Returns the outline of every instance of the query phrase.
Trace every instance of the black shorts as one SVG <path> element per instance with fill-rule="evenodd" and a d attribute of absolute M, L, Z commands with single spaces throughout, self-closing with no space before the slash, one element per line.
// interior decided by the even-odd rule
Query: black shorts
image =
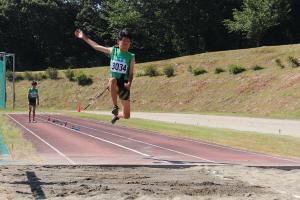
<path fill-rule="evenodd" d="M 36 98 L 29 98 L 28 101 L 29 101 L 29 105 L 32 106 L 36 106 Z"/>
<path fill-rule="evenodd" d="M 125 83 L 129 82 L 127 80 L 117 79 L 117 85 L 119 90 L 118 91 L 118 95 L 121 100 L 128 100 L 129 102 L 130 98 L 130 90 L 129 90 L 125 87 Z"/>

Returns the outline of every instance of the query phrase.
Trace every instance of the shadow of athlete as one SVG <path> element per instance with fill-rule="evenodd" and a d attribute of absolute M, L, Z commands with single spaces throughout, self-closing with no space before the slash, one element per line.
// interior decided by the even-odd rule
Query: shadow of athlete
<path fill-rule="evenodd" d="M 43 190 L 41 186 L 44 183 L 41 183 L 39 178 L 36 176 L 35 172 L 30 171 L 26 171 L 27 178 L 28 180 L 28 184 L 29 184 L 34 198 L 38 200 L 45 199 L 47 199 Z"/>
<path fill-rule="evenodd" d="M 132 84 L 133 78 L 133 72 L 135 61 L 135 55 L 128 51 L 130 47 L 132 39 L 131 35 L 126 29 L 121 31 L 118 36 L 117 42 L 117 46 L 111 47 L 105 47 L 98 44 L 94 41 L 89 38 L 78 28 L 75 32 L 75 36 L 80 39 L 84 41 L 96 50 L 106 54 L 110 56 L 110 74 L 109 85 L 108 85 L 113 105 L 112 113 L 113 115 L 111 122 L 113 124 L 121 118 L 128 119 L 130 118 L 130 89 Z M 117 103 L 117 99 L 118 95 L 121 102 L 123 111 L 119 112 L 119 108 Z"/>

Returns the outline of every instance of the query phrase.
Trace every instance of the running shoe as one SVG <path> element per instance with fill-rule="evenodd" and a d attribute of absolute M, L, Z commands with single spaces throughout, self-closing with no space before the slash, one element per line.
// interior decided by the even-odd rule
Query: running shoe
<path fill-rule="evenodd" d="M 115 116 L 114 116 L 111 121 L 112 124 L 115 124 L 118 119 L 119 121 L 119 117 Z"/>
<path fill-rule="evenodd" d="M 119 111 L 119 107 L 116 105 L 115 105 L 112 110 L 112 114 L 116 116 L 118 115 Z"/>

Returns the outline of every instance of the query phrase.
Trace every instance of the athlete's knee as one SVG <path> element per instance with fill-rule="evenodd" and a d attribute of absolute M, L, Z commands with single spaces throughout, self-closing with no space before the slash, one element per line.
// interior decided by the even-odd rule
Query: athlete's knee
<path fill-rule="evenodd" d="M 117 84 L 117 80 L 114 78 L 110 78 L 109 80 L 109 84 L 110 86 L 115 85 Z"/>

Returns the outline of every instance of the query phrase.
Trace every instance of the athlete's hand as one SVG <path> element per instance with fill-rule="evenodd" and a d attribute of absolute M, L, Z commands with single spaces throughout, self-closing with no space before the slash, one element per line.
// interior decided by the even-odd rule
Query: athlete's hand
<path fill-rule="evenodd" d="M 125 83 L 124 85 L 126 89 L 130 90 L 131 84 L 132 83 Z"/>
<path fill-rule="evenodd" d="M 79 30 L 81 29 L 76 29 L 76 31 L 74 33 L 76 37 L 80 39 L 83 39 L 87 36 L 82 32 L 84 31 Z"/>

